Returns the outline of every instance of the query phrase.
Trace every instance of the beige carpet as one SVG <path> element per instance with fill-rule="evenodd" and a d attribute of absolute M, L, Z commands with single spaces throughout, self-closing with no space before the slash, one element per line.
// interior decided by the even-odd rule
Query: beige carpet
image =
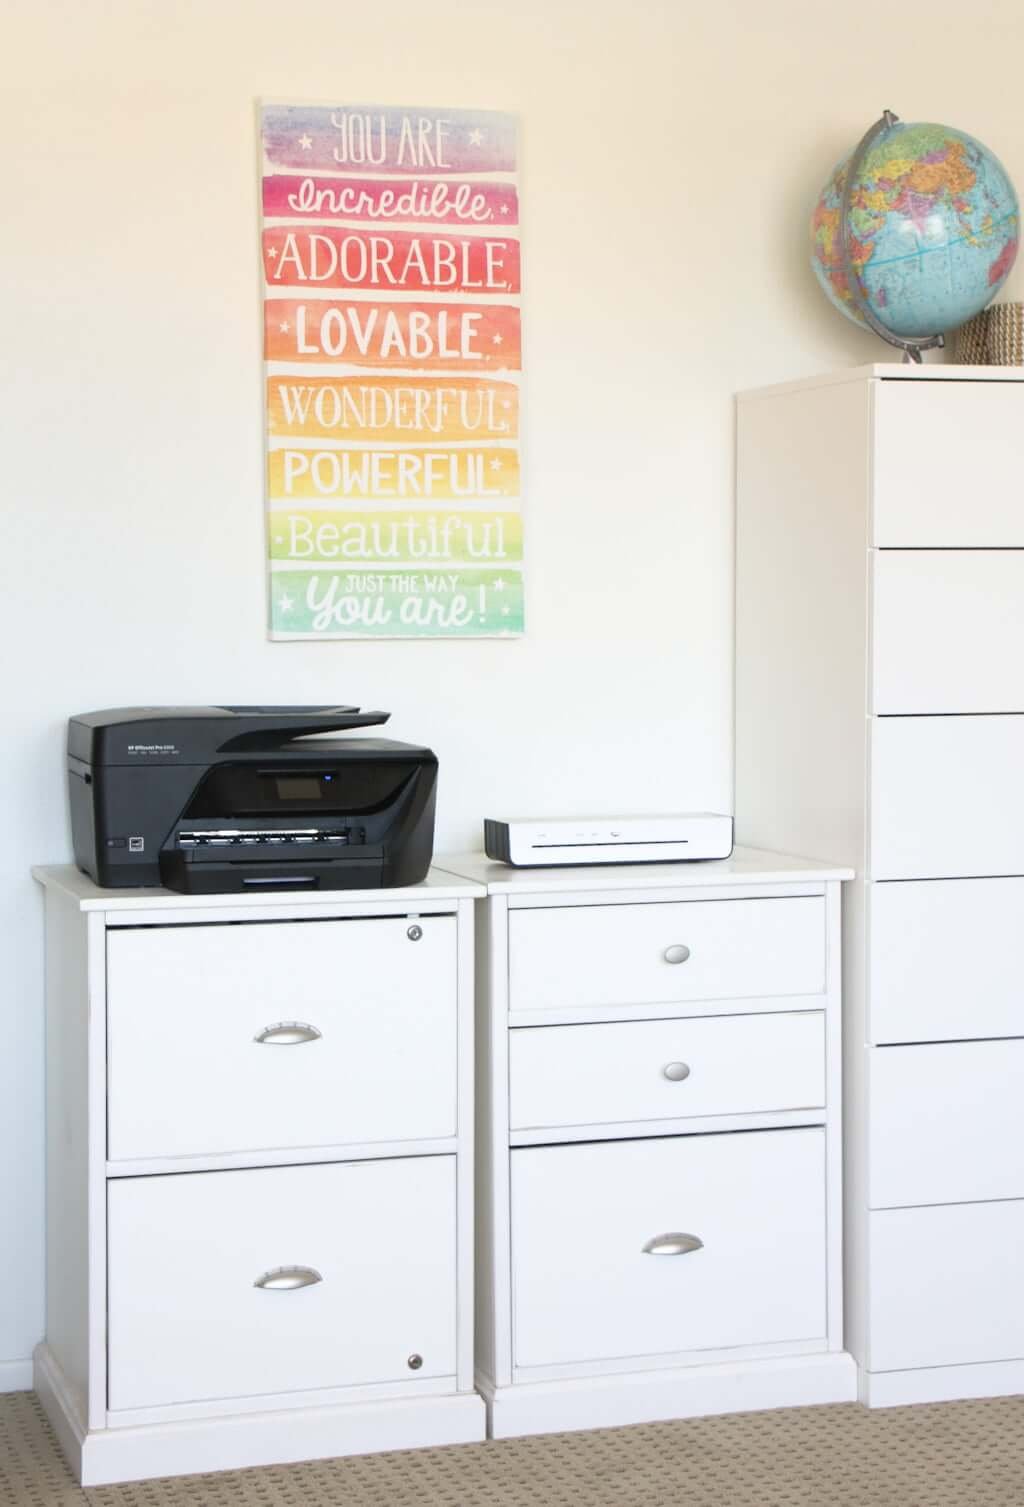
<path fill-rule="evenodd" d="M 336 1460 L 82 1490 L 73 1483 L 32 1393 L 0 1395 L 0 1502 L 5 1507 L 578 1507 L 839 1507 L 1024 1507 L 1024 1398 L 979 1401 L 870 1412 L 851 1405 L 751 1414 Z"/>

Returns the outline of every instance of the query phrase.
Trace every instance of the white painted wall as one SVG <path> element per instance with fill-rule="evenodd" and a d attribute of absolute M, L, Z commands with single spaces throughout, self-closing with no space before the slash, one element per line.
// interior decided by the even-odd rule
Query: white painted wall
<path fill-rule="evenodd" d="M 3 960 L 0 1012 L 0 1385 L 20 1385 L 42 1325 L 41 907 L 27 868 L 70 857 L 61 748 L 69 712 L 132 703 L 349 700 L 393 710 L 392 734 L 432 744 L 441 758 L 438 851 L 476 844 L 483 814 L 726 807 L 730 790 L 732 390 L 883 354 L 827 306 L 807 270 L 806 217 L 828 170 L 886 105 L 908 119 L 943 118 L 989 141 L 1024 188 L 1024 120 L 1018 107 L 1024 12 L 999 0 L 949 0 L 861 0 L 852 8 L 802 1 L 538 0 L 370 4 L 265 0 L 6 0 L 0 62 L 2 350 L 5 838 L 0 846 Z M 524 159 L 528 637 L 519 642 L 268 644 L 264 613 L 255 99 L 495 107 L 521 114 Z"/>

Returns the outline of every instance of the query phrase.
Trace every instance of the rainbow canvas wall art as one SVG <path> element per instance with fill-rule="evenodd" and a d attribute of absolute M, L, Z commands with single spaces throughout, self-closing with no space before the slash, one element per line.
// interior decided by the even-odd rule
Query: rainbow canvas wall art
<path fill-rule="evenodd" d="M 520 226 L 516 120 L 498 112 L 342 105 L 265 105 L 261 109 L 267 511 L 270 635 L 273 639 L 515 636 L 523 632 L 520 430 L 521 336 Z"/>

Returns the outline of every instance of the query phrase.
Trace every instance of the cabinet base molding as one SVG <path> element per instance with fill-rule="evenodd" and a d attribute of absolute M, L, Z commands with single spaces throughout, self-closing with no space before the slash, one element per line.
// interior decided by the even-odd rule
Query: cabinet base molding
<path fill-rule="evenodd" d="M 871 1409 L 913 1404 L 973 1399 L 1024 1394 L 1024 1358 L 1009 1361 L 961 1364 L 886 1372 L 859 1371 L 859 1400 Z"/>
<path fill-rule="evenodd" d="M 382 1451 L 481 1441 L 487 1436 L 484 1401 L 474 1393 L 237 1415 L 193 1421 L 93 1431 L 87 1431 L 65 1376 L 44 1343 L 34 1355 L 34 1387 L 73 1473 L 85 1487 L 153 1478 L 236 1469 Z"/>
<path fill-rule="evenodd" d="M 840 1352 L 774 1360 L 689 1367 L 682 1369 L 496 1387 L 485 1378 L 477 1377 L 477 1386 L 488 1402 L 489 1436 L 496 1439 L 757 1410 L 855 1401 L 857 1397 L 857 1370 L 851 1355 Z"/>

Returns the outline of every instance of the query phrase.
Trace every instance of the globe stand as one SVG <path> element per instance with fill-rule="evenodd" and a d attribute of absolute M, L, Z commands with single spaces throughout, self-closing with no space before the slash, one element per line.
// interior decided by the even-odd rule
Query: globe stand
<path fill-rule="evenodd" d="M 900 119 L 892 111 L 884 110 L 882 117 L 871 126 L 858 145 L 848 165 L 839 215 L 839 236 L 841 263 L 854 306 L 868 328 L 888 343 L 902 350 L 904 362 L 922 363 L 922 351 L 944 347 L 945 342 L 942 334 L 924 337 L 901 337 L 894 334 L 877 318 L 864 293 L 860 278 L 854 267 L 849 230 L 849 220 L 855 187 L 865 160 L 877 140 Z"/>

